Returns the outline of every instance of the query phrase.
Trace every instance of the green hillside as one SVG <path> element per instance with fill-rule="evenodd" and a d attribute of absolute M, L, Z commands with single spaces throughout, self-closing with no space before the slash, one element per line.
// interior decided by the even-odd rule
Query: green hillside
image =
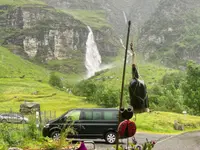
<path fill-rule="evenodd" d="M 88 25 L 94 28 L 99 29 L 103 27 L 108 27 L 110 28 L 111 26 L 106 19 L 106 15 L 104 11 L 100 10 L 82 10 L 64 9 L 66 10 L 62 10 L 60 11 L 64 12 L 68 14 L 71 14 L 75 19 L 80 20 L 87 25 Z"/>
<path fill-rule="evenodd" d="M 44 5 L 45 3 L 40 0 L 0 0 L 0 4 L 3 5 L 12 5 L 16 6 L 17 5 L 32 4 L 39 4 Z"/>
<path fill-rule="evenodd" d="M 0 78 L 19 78 L 24 76 L 26 78 L 30 78 L 40 80 L 48 80 L 49 75 L 49 71 L 43 68 L 33 64 L 28 61 L 21 59 L 19 56 L 15 55 L 12 53 L 7 49 L 3 47 L 0 47 L 0 70 L 1 70 L 0 74 Z"/>
<path fill-rule="evenodd" d="M 146 85 L 147 85 L 148 89 L 151 89 L 152 85 L 159 82 L 167 72 L 168 73 L 176 72 L 176 70 L 172 69 L 157 65 L 151 64 L 147 63 L 149 64 L 139 64 L 138 67 L 139 72 L 140 76 L 140 79 L 145 81 Z M 103 71 L 96 74 L 96 76 L 91 78 L 90 80 L 98 84 L 106 84 L 104 85 L 109 86 L 112 88 L 119 89 L 121 88 L 122 74 L 123 69 L 122 66 L 117 66 L 113 68 L 112 69 Z M 129 86 L 128 85 L 132 77 L 131 70 L 131 65 L 129 64 L 128 63 L 126 69 L 125 82 L 125 86 Z"/>
<path fill-rule="evenodd" d="M 140 132 L 140 131 L 145 132 L 143 131 L 158 133 L 172 133 L 183 132 L 181 131 L 174 130 L 174 122 L 176 121 L 183 125 L 184 125 L 184 131 L 199 130 L 200 128 L 200 117 L 198 116 L 192 116 L 187 114 L 185 115 L 176 113 L 168 112 L 159 112 L 155 111 L 157 112 L 145 113 L 136 115 L 136 120 L 135 122 L 137 126 L 137 131 Z"/>
<path fill-rule="evenodd" d="M 45 69 L 20 58 L 20 57 L 13 54 L 6 48 L 0 47 L 0 71 L 1 69 L 0 76 L 0 103 L 1 101 L 0 111 L 8 111 L 12 108 L 12 111 L 19 111 L 19 105 L 25 101 L 32 102 L 37 102 L 41 104 L 41 110 L 49 110 L 56 111 L 58 116 L 69 109 L 74 108 L 81 106 L 88 107 L 98 107 L 95 105 L 89 104 L 85 102 L 83 97 L 77 97 L 71 94 L 66 92 L 64 88 L 63 91 L 56 89 L 48 84 L 49 76 L 49 71 Z M 65 78 L 69 77 L 62 74 L 58 74 L 64 81 L 68 82 Z M 83 105 L 76 105 L 81 104 Z"/>

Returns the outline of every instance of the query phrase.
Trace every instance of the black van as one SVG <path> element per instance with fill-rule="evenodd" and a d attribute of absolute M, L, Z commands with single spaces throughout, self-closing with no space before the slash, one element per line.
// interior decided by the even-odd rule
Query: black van
<path fill-rule="evenodd" d="M 112 108 L 94 108 L 90 109 L 73 109 L 64 114 L 60 117 L 54 120 L 49 121 L 44 127 L 43 130 L 43 136 L 47 136 L 55 139 L 60 137 L 61 129 L 66 128 L 70 125 L 74 128 L 77 133 L 74 135 L 68 135 L 69 138 L 81 138 L 79 139 L 85 138 L 98 139 L 96 138 L 104 139 L 107 141 L 106 142 L 111 144 L 116 142 L 117 131 L 118 123 L 118 109 Z"/>

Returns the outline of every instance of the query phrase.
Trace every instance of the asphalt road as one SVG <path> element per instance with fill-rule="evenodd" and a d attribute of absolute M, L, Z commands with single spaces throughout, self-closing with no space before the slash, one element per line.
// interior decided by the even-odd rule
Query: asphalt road
<path fill-rule="evenodd" d="M 140 144 L 141 144 L 145 142 L 146 141 L 146 137 L 149 141 L 153 140 L 157 142 L 160 141 L 161 141 L 165 139 L 169 138 L 173 135 L 156 134 L 140 133 L 136 133 L 135 138 L 139 145 Z M 114 150 L 114 148 L 112 148 L 116 145 L 106 144 L 104 140 L 91 140 L 95 142 L 95 146 L 96 150 Z M 123 139 L 125 140 L 120 140 L 120 144 L 124 146 L 122 147 L 126 147 L 127 140 Z M 129 139 L 129 142 L 131 142 L 131 139 Z M 86 141 L 88 141 L 87 139 Z M 89 141 L 91 141 L 90 139 Z"/>
<path fill-rule="evenodd" d="M 157 134 L 140 133 L 136 133 L 135 137 L 139 145 L 145 142 L 147 138 L 150 142 L 152 140 L 156 141 L 155 148 L 154 146 L 153 150 L 200 150 L 200 131 L 196 131 L 194 132 L 189 132 L 177 135 L 173 135 Z M 95 150 L 115 150 L 115 148 L 113 148 L 115 145 L 106 144 L 104 140 L 85 140 L 88 141 L 94 141 L 95 143 Z M 122 147 L 126 147 L 127 140 L 120 140 L 120 144 L 124 146 Z M 92 148 L 88 150 L 94 150 L 93 147 L 94 146 L 90 143 L 89 142 L 88 146 Z M 129 139 L 129 142 L 131 142 L 131 139 Z"/>
<path fill-rule="evenodd" d="M 200 131 L 196 131 L 194 132 L 190 132 L 181 134 L 171 137 L 168 138 L 161 141 L 156 144 L 153 150 L 200 150 Z"/>

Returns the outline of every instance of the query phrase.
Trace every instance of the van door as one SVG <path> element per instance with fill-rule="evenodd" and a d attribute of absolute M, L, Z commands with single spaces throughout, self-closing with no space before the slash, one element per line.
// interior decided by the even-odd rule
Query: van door
<path fill-rule="evenodd" d="M 113 131 L 117 131 L 118 123 L 118 111 L 110 110 L 105 110 L 103 113 L 103 119 L 102 123 L 104 123 L 103 126 L 103 131 L 101 132 L 104 132 L 105 135 L 107 132 L 112 130 Z"/>
<path fill-rule="evenodd" d="M 79 134 L 81 129 L 80 124 L 80 118 L 81 110 L 73 110 L 71 111 L 65 115 L 63 121 L 64 119 L 63 126 L 65 123 L 66 132 L 69 132 L 67 136 L 69 137 L 73 137 L 75 138 L 80 136 L 78 136 Z"/>

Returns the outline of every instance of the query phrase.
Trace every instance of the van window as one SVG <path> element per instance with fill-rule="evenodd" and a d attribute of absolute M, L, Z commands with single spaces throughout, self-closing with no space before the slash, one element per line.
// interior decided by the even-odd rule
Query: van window
<path fill-rule="evenodd" d="M 78 110 L 72 110 L 74 111 L 70 111 L 70 112 L 66 114 L 65 118 L 67 119 L 69 117 L 74 121 L 79 120 L 80 116 L 80 112 L 82 111 Z"/>
<path fill-rule="evenodd" d="M 100 111 L 93 111 L 93 120 L 102 120 L 102 112 Z"/>
<path fill-rule="evenodd" d="M 104 120 L 117 120 L 117 118 L 118 112 L 116 111 L 104 111 Z"/>
<path fill-rule="evenodd" d="M 80 115 L 82 115 L 81 119 L 86 120 L 92 120 L 92 111 L 87 110 L 83 110 L 82 114 Z"/>

